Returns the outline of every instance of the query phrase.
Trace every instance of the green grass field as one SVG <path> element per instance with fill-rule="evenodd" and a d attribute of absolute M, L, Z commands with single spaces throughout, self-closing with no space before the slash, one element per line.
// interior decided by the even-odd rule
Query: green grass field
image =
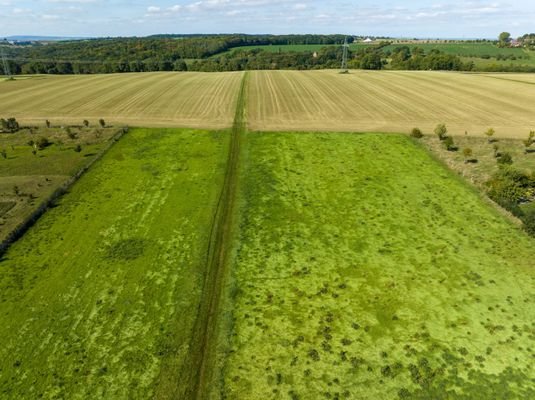
<path fill-rule="evenodd" d="M 227 132 L 153 129 L 135 129 L 122 138 L 91 171 L 81 178 L 71 191 L 4 255 L 0 267 L 0 398 L 10 399 L 65 398 L 148 399 L 181 398 L 180 391 L 184 389 L 183 381 L 190 373 L 190 343 L 203 288 L 207 249 L 215 206 L 222 185 L 229 137 Z"/>
<path fill-rule="evenodd" d="M 535 397 L 535 344 L 534 249 L 532 240 L 458 178 L 429 156 L 423 148 L 402 135 L 315 133 L 249 133 L 244 142 L 240 203 L 241 209 L 232 270 L 233 328 L 227 333 L 230 341 L 224 371 L 224 399 L 526 399 Z"/>

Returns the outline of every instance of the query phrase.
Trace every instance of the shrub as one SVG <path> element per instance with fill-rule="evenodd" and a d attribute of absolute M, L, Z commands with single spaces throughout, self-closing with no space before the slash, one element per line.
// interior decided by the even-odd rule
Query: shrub
<path fill-rule="evenodd" d="M 47 138 L 43 137 L 40 137 L 35 144 L 36 146 L 39 150 L 42 150 L 51 145 L 51 143 Z"/>
<path fill-rule="evenodd" d="M 452 138 L 452 137 L 447 136 L 444 140 L 443 138 L 443 144 L 445 148 L 449 151 L 455 151 L 459 149 L 456 147 Z"/>
<path fill-rule="evenodd" d="M 486 183 L 489 197 L 516 216 L 520 217 L 524 214 L 518 205 L 522 200 L 526 200 L 528 194 L 535 186 L 535 181 L 524 173 L 513 168 L 504 166 Z"/>
<path fill-rule="evenodd" d="M 52 123 L 48 120 L 45 121 L 47 128 L 50 128 L 51 124 Z"/>
<path fill-rule="evenodd" d="M 521 218 L 524 224 L 524 228 L 526 232 L 530 235 L 535 237 L 535 209 L 526 212 Z"/>
<path fill-rule="evenodd" d="M 89 121 L 88 120 L 84 120 L 83 123 L 84 126 L 87 127 L 89 126 Z"/>
<path fill-rule="evenodd" d="M 0 126 L 2 130 L 2 131 L 7 132 L 13 133 L 18 131 L 20 128 L 19 124 L 15 118 L 11 118 L 5 119 L 1 118 L 0 121 Z"/>
<path fill-rule="evenodd" d="M 513 164 L 513 160 L 511 155 L 507 152 L 503 152 L 505 153 L 501 153 L 499 157 L 497 159 L 497 163 L 500 165 L 511 165 Z"/>
<path fill-rule="evenodd" d="M 464 148 L 463 151 L 463 155 L 465 159 L 465 162 L 469 162 L 467 161 L 472 157 L 473 153 L 472 149 L 470 148 Z"/>
<path fill-rule="evenodd" d="M 415 138 L 422 138 L 423 136 L 423 135 L 422 131 L 418 128 L 413 128 L 410 135 Z"/>
<path fill-rule="evenodd" d="M 75 152 L 80 153 L 82 150 L 82 148 L 80 144 L 77 144 L 74 149 Z"/>
<path fill-rule="evenodd" d="M 485 135 L 487 136 L 489 144 L 490 142 L 491 144 L 494 140 L 493 137 L 495 133 L 495 130 L 493 128 L 489 128 L 486 132 L 485 130 Z"/>
<path fill-rule="evenodd" d="M 445 140 L 447 136 L 447 128 L 445 124 L 438 124 L 435 129 L 434 132 L 438 137 L 441 140 Z"/>
<path fill-rule="evenodd" d="M 102 128 L 104 128 L 106 125 L 105 121 L 103 120 L 105 119 L 99 119 L 99 123 Z"/>

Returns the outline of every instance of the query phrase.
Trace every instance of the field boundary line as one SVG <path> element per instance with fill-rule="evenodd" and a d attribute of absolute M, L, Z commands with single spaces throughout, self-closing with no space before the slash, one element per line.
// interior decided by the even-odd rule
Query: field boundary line
<path fill-rule="evenodd" d="M 11 245 L 15 243 L 19 239 L 38 221 L 40 217 L 44 215 L 49 208 L 53 206 L 56 201 L 69 191 L 72 186 L 97 162 L 101 160 L 114 144 L 120 140 L 129 130 L 127 127 L 122 127 L 115 135 L 110 138 L 105 146 L 97 154 L 91 161 L 81 167 L 74 175 L 70 177 L 63 183 L 51 194 L 41 202 L 39 206 L 15 228 L 9 234 L 0 244 L 0 257 L 3 257 Z"/>

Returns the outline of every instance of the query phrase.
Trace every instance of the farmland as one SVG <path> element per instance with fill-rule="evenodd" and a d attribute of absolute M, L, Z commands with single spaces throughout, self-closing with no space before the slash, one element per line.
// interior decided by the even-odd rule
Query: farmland
<path fill-rule="evenodd" d="M 270 398 L 393 399 L 467 398 L 474 399 L 523 399 L 535 397 L 533 359 L 534 281 L 532 240 L 485 202 L 476 193 L 404 136 L 375 134 L 285 133 L 251 133 L 246 136 L 241 178 L 239 234 L 235 238 L 235 260 L 232 267 L 233 327 L 227 334 L 230 340 L 224 371 L 224 397 L 230 399 Z"/>
<path fill-rule="evenodd" d="M 406 132 L 416 125 L 430 133 L 437 123 L 445 122 L 453 135 L 480 134 L 491 125 L 504 137 L 524 137 L 535 124 L 535 118 L 530 105 L 535 103 L 535 95 L 529 74 L 499 75 L 423 72 L 354 71 L 342 77 L 335 71 L 256 71 L 251 74 L 248 99 L 249 123 L 252 130 L 317 130 Z M 0 113 L 6 116 L 14 116 L 24 122 L 44 123 L 44 119 L 79 122 L 83 118 L 93 119 L 102 117 L 113 123 L 122 123 L 137 126 L 185 126 L 211 128 L 230 127 L 242 73 L 189 73 L 155 73 L 84 76 L 49 76 L 19 81 L 1 83 L 0 100 Z"/>
<path fill-rule="evenodd" d="M 430 134 L 438 122 L 446 123 L 453 135 L 464 135 L 467 130 L 470 135 L 482 134 L 491 125 L 504 137 L 524 137 L 535 124 L 535 117 L 529 104 L 535 103 L 535 92 L 532 85 L 522 82 L 494 79 L 484 75 L 434 72 L 380 72 L 352 71 L 349 75 L 340 76 L 334 71 L 254 71 L 251 76 L 249 108 L 249 123 L 252 130 L 305 130 L 407 132 L 416 125 Z"/>
<path fill-rule="evenodd" d="M 0 189 L 7 193 L 27 175 L 33 183 L 23 190 L 49 190 L 47 179 L 69 175 L 103 146 L 92 130 L 80 127 L 78 138 L 72 142 L 61 124 L 86 119 L 143 126 L 131 129 L 0 259 L 0 398 L 243 399 L 519 399 L 534 398 L 535 282 L 533 241 L 515 220 L 435 159 L 427 150 L 435 152 L 453 169 L 483 181 L 499 167 L 483 131 L 493 126 L 501 150 L 512 153 L 517 168 L 533 171 L 533 153 L 524 152 L 521 141 L 535 127 L 533 82 L 530 75 L 352 71 L 344 76 L 334 71 L 256 71 L 233 73 L 156 73 L 79 76 L 35 76 L 21 81 L 0 82 L 0 115 L 38 126 L 0 137 L 8 155 L 0 163 L 0 177 L 10 177 Z M 427 136 L 418 141 L 402 134 L 417 126 L 429 134 L 438 123 L 446 123 L 459 147 L 471 146 L 480 163 L 466 165 L 461 152 L 447 152 L 439 138 Z M 28 145 L 34 129 L 48 134 L 52 144 L 34 155 Z M 81 142 L 82 155 L 71 148 Z M 53 121 L 51 128 L 42 127 L 46 119 Z"/>
<path fill-rule="evenodd" d="M 187 73 L 113 74 L 109 75 L 53 76 L 38 76 L 33 79 L 17 80 L 9 82 L 1 82 L 0 99 L 0 114 L 13 116 L 26 123 L 44 123 L 44 119 L 66 123 L 79 122 L 83 119 L 103 118 L 110 123 L 135 126 L 220 128 L 231 126 L 234 113 L 234 107 L 242 73 L 221 74 Z"/>
<path fill-rule="evenodd" d="M 203 293 L 206 254 L 213 214 L 223 180 L 228 141 L 227 132 L 215 132 L 171 129 L 134 129 L 114 146 L 101 161 L 79 180 L 72 190 L 2 257 L 0 272 L 0 397 L 21 399 L 46 398 L 180 398 L 191 373 L 191 348 L 197 308 Z"/>

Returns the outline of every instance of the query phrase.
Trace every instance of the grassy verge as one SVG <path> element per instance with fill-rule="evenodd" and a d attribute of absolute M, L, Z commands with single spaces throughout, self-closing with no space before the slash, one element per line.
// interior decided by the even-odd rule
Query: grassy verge
<path fill-rule="evenodd" d="M 229 334 L 232 346 L 224 369 L 224 397 L 228 399 L 271 398 L 387 399 L 492 398 L 524 399 L 535 396 L 533 384 L 534 308 L 533 241 L 480 199 L 478 195 L 406 137 L 394 135 L 362 134 L 250 133 L 245 137 L 240 197 L 240 234 L 235 241 L 234 283 L 234 328 Z"/>
<path fill-rule="evenodd" d="M 100 129 L 84 128 L 71 130 L 77 137 L 69 138 L 63 129 L 33 128 L 35 129 L 24 129 L 16 133 L 8 134 L 0 134 L 0 150 L 5 155 L 0 158 L 0 231 L 0 242 L 4 239 L 36 209 L 42 201 L 49 197 L 54 191 L 84 166 L 90 163 L 105 146 L 109 139 L 115 135 L 120 130 L 113 128 Z M 51 145 L 37 151 L 32 142 L 37 142 L 42 138 L 47 138 Z M 81 146 L 79 152 L 74 151 L 77 145 Z"/>
<path fill-rule="evenodd" d="M 170 396 L 181 398 L 180 391 L 187 387 L 183 380 L 189 370 L 190 340 L 194 332 L 196 311 L 203 296 L 203 283 L 206 272 L 206 245 L 209 241 L 211 218 L 224 177 L 228 140 L 227 133 L 186 130 L 149 130 L 137 129 L 132 131 L 110 150 L 103 160 L 96 165 L 20 240 L 11 247 L 0 263 L 0 398 L 89 398 L 138 399 Z"/>

